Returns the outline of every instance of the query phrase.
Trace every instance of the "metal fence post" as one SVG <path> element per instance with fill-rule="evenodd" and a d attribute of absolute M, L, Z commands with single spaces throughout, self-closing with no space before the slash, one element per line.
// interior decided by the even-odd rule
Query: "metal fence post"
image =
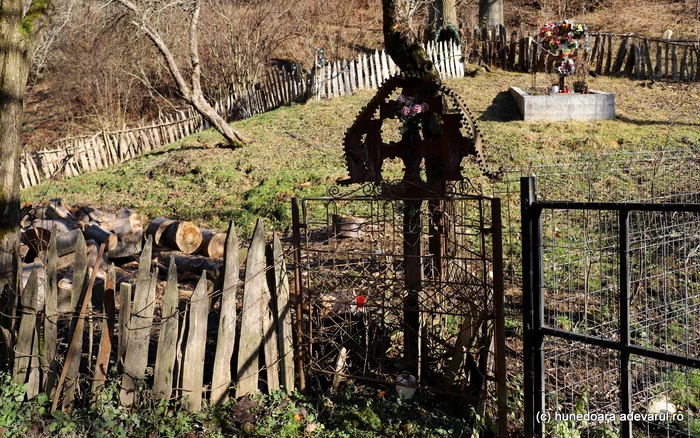
<path fill-rule="evenodd" d="M 302 325 L 303 318 L 302 303 L 301 255 L 301 242 L 300 231 L 301 225 L 299 211 L 299 204 L 297 198 L 292 198 L 292 221 L 293 245 L 294 251 L 293 255 L 294 259 L 294 287 L 296 295 L 295 300 L 295 312 L 296 350 L 297 367 L 299 378 L 299 389 L 303 394 L 306 390 L 306 380 L 304 364 L 303 330 Z"/>
<path fill-rule="evenodd" d="M 524 389 L 525 433 L 526 438 L 534 436 L 535 415 L 534 406 L 534 379 L 532 341 L 532 334 L 534 313 L 532 284 L 533 270 L 531 257 L 532 245 L 532 224 L 530 207 L 535 200 L 534 177 L 523 177 L 520 182 L 521 194 L 521 225 L 522 245 L 523 309 L 524 373 L 524 379 L 523 383 Z"/>
<path fill-rule="evenodd" d="M 630 356 L 630 325 L 629 318 L 630 314 L 629 299 L 630 284 L 629 241 L 629 212 L 628 207 L 624 206 L 619 209 L 619 237 L 620 259 L 620 291 L 619 295 L 620 319 L 620 342 L 622 346 L 621 355 L 621 371 L 620 379 L 621 401 L 621 413 L 626 416 L 632 412 L 631 407 L 631 391 Z M 628 420 L 621 422 L 621 436 L 624 438 L 632 438 L 632 422 Z"/>
<path fill-rule="evenodd" d="M 506 364 L 505 341 L 505 313 L 504 309 L 503 262 L 502 227 L 501 210 L 501 198 L 494 198 L 491 203 L 492 208 L 493 252 L 493 270 L 494 276 L 493 293 L 495 317 L 496 351 L 496 366 L 498 433 L 499 438 L 507 438 L 507 413 Z"/>

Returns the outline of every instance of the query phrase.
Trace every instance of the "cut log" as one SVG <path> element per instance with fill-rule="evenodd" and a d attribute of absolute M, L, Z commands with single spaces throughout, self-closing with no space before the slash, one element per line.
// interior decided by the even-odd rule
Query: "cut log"
<path fill-rule="evenodd" d="M 131 233 L 137 229 L 142 229 L 142 225 L 138 215 L 134 213 L 133 215 L 127 217 L 117 218 L 112 224 L 112 230 L 116 235 L 120 237 L 127 234 Z"/>
<path fill-rule="evenodd" d="M 138 214 L 134 211 L 128 208 L 122 208 L 117 212 L 116 217 L 118 219 L 123 219 L 135 217 L 138 218 Z"/>
<path fill-rule="evenodd" d="M 137 255 L 142 251 L 143 243 L 143 231 L 139 224 L 139 227 L 135 229 L 130 233 L 121 235 L 115 249 L 107 252 L 106 254 L 108 258 L 122 258 Z"/>
<path fill-rule="evenodd" d="M 199 229 L 194 223 L 185 221 L 179 221 L 170 224 L 163 233 L 162 240 L 166 247 L 178 250 L 186 254 L 192 254 L 199 248 L 202 242 L 202 234 Z"/>
<path fill-rule="evenodd" d="M 217 277 L 222 266 L 222 262 L 216 261 L 205 257 L 183 253 L 178 251 L 161 251 L 157 256 L 158 261 L 164 265 L 168 266 L 170 257 L 174 256 L 178 274 L 183 275 L 188 275 L 199 276 L 206 271 L 208 278 L 212 280 Z"/>
<path fill-rule="evenodd" d="M 68 232 L 76 228 L 73 223 L 60 219 L 37 219 L 32 222 L 32 226 L 35 228 L 42 228 L 46 230 L 52 230 L 54 225 L 55 225 L 58 233 Z"/>
<path fill-rule="evenodd" d="M 48 219 L 57 219 L 72 220 L 70 212 L 64 207 L 58 206 L 54 204 L 47 205 L 44 213 L 44 217 Z"/>
<path fill-rule="evenodd" d="M 118 240 L 117 235 L 109 231 L 98 225 L 92 225 L 85 230 L 85 237 L 88 239 L 92 239 L 100 244 L 104 243 L 106 247 L 105 249 L 108 251 L 114 250 L 117 246 Z"/>
<path fill-rule="evenodd" d="M 91 221 L 98 221 L 104 216 L 103 212 L 93 207 L 89 206 L 83 206 L 82 208 L 85 213 L 87 214 Z"/>
<path fill-rule="evenodd" d="M 176 221 L 170 219 L 159 217 L 150 222 L 146 230 L 146 236 L 153 236 L 153 243 L 158 246 L 165 246 L 165 244 L 162 240 L 162 236 L 167 227 Z"/>
<path fill-rule="evenodd" d="M 224 253 L 224 247 L 227 234 L 210 230 L 205 228 L 200 228 L 200 232 L 202 233 L 202 242 L 197 252 L 197 253 L 207 257 L 218 259 L 222 258 Z"/>

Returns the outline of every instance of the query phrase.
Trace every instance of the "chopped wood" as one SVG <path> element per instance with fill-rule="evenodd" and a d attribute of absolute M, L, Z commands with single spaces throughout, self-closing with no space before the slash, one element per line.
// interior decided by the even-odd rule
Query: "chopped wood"
<path fill-rule="evenodd" d="M 197 253 L 207 257 L 218 259 L 222 258 L 224 254 L 224 245 L 226 240 L 227 234 L 210 230 L 205 228 L 199 228 L 202 235 L 202 242 L 197 252 Z"/>
<path fill-rule="evenodd" d="M 192 254 L 199 248 L 202 242 L 202 234 L 199 229 L 194 223 L 186 221 L 179 221 L 169 224 L 162 235 L 162 246 L 178 250 L 186 254 Z"/>
<path fill-rule="evenodd" d="M 133 233 L 136 230 L 142 230 L 142 225 L 140 220 L 137 215 L 133 215 L 128 217 L 118 218 L 112 223 L 112 231 L 119 237 Z"/>
<path fill-rule="evenodd" d="M 163 236 L 163 233 L 168 226 L 174 222 L 174 220 L 162 217 L 160 217 L 152 220 L 148 225 L 146 229 L 146 236 L 153 236 L 153 244 L 159 246 L 165 246 L 165 243 L 161 240 Z"/>
<path fill-rule="evenodd" d="M 158 261 L 163 264 L 169 263 L 171 255 L 175 260 L 175 266 L 177 266 L 177 273 L 180 275 L 195 275 L 198 277 L 205 271 L 209 279 L 214 280 L 219 274 L 222 265 L 221 261 L 209 259 L 210 258 L 190 254 L 186 254 L 179 251 L 161 251 L 157 256 Z"/>
<path fill-rule="evenodd" d="M 73 220 L 73 219 L 69 211 L 64 207 L 53 204 L 50 204 L 45 207 L 44 217 L 48 219 L 56 219 Z"/>
<path fill-rule="evenodd" d="M 72 223 L 62 219 L 37 219 L 32 222 L 32 226 L 35 228 L 42 228 L 51 231 L 55 225 L 56 226 L 57 232 L 60 233 L 68 232 L 77 227 Z"/>
<path fill-rule="evenodd" d="M 86 229 L 84 233 L 86 238 L 95 240 L 97 243 L 102 244 L 104 243 L 107 251 L 113 250 L 117 247 L 118 239 L 117 235 L 109 231 L 98 225 L 92 225 Z"/>

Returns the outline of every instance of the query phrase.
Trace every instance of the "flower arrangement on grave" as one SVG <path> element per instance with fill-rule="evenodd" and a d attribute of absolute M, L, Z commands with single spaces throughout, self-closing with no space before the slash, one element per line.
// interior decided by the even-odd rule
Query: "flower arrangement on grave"
<path fill-rule="evenodd" d="M 420 102 L 416 97 L 400 94 L 396 101 L 398 105 L 397 115 L 402 124 L 400 131 L 402 135 L 407 133 L 412 134 L 417 133 L 419 128 L 421 118 L 420 114 L 425 114 L 429 109 L 428 103 Z"/>
<path fill-rule="evenodd" d="M 539 46 L 540 50 L 545 50 L 551 54 L 559 57 L 554 66 L 555 71 L 560 77 L 559 87 L 562 91 L 565 87 L 564 78 L 573 75 L 576 71 L 573 52 L 580 48 L 583 41 L 586 52 L 590 50 L 589 42 L 590 38 L 587 24 L 568 20 L 560 22 L 547 22 L 541 28 L 539 34 L 540 41 Z"/>

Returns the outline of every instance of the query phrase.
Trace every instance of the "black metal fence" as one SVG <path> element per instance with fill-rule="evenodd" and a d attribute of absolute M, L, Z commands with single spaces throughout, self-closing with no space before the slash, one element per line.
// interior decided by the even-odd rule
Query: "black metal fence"
<path fill-rule="evenodd" d="M 525 436 L 700 436 L 700 204 L 541 201 L 537 199 L 534 177 L 521 179 L 522 232 L 525 422 Z"/>
<path fill-rule="evenodd" d="M 329 197 L 304 199 L 294 218 L 299 250 L 297 267 L 303 298 L 303 336 L 301 340 L 312 386 L 340 388 L 348 378 L 393 385 L 405 378 L 401 373 L 412 373 L 416 378 L 414 385 L 431 393 L 459 399 L 460 405 L 473 407 L 474 412 L 500 418 L 499 436 L 506 436 L 506 405 L 503 297 L 500 208 L 500 200 L 466 194 L 461 188 L 445 197 L 427 200 L 407 199 L 378 192 L 379 186 L 367 185 L 355 194 L 344 195 L 334 192 Z M 419 205 L 413 218 L 407 205 Z"/>

